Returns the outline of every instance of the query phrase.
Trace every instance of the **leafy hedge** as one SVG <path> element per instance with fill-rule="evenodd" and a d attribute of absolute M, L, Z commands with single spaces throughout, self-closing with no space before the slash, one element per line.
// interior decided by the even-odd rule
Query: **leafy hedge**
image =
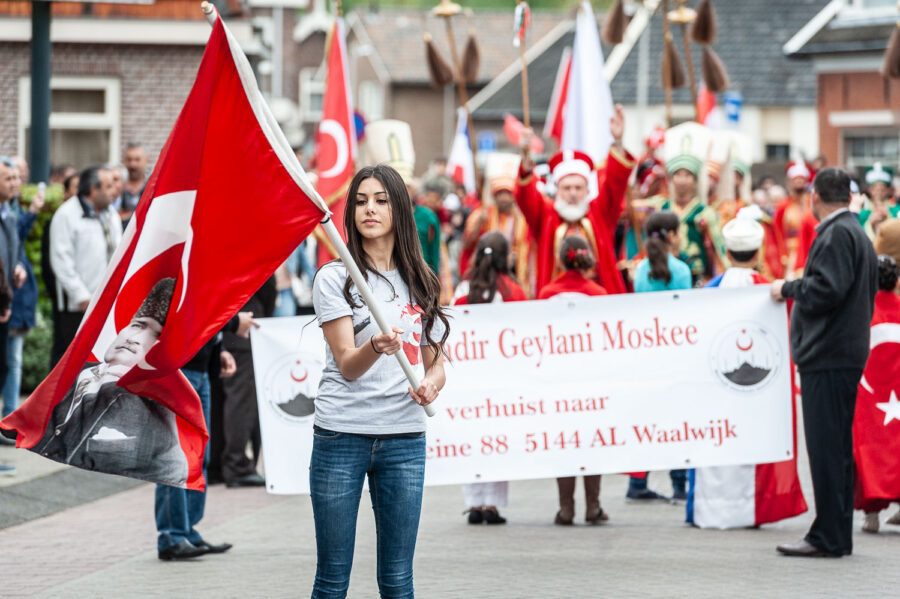
<path fill-rule="evenodd" d="M 42 279 L 41 252 L 41 244 L 44 228 L 48 227 L 53 214 L 63 201 L 63 187 L 58 184 L 49 185 L 46 191 L 46 202 L 25 242 L 25 253 L 32 265 L 37 281 L 39 293 L 35 328 L 25 337 L 23 355 L 22 393 L 27 395 L 46 377 L 49 371 L 50 354 L 52 345 L 52 309 L 50 297 Z M 27 209 L 37 191 L 37 185 L 29 184 L 22 187 L 20 198 L 22 205 Z"/>

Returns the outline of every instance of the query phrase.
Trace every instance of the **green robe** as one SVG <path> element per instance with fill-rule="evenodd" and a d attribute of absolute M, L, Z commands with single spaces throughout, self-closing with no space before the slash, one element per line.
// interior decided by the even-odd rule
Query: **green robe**
<path fill-rule="evenodd" d="M 439 276 L 440 254 L 440 223 L 436 214 L 430 209 L 424 206 L 416 205 L 414 209 L 414 218 L 417 232 L 425 261 L 435 274 Z"/>
<path fill-rule="evenodd" d="M 674 212 L 679 218 L 681 225 L 681 250 L 679 258 L 688 264 L 695 282 L 706 277 L 715 275 L 716 256 L 709 256 L 704 241 L 704 229 L 708 235 L 714 250 L 718 255 L 718 261 L 727 269 L 729 265 L 726 255 L 725 245 L 718 214 L 715 209 L 700 202 L 699 198 L 695 198 L 681 209 L 674 201 L 660 196 L 655 199 L 659 210 L 668 210 Z"/>

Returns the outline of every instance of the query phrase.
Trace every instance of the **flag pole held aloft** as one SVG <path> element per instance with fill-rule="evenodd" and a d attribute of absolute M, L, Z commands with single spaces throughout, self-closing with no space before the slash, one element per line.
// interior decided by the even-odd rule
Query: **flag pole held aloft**
<path fill-rule="evenodd" d="M 382 332 L 389 334 L 393 332 L 380 307 L 371 292 L 362 273 L 350 255 L 345 243 L 338 232 L 331 218 L 331 214 L 327 207 L 322 210 L 326 214 L 320 224 L 324 232 L 335 248 L 341 260 Z M 278 152 L 283 161 L 293 162 L 288 169 L 300 173 L 299 183 L 304 192 L 320 207 L 324 207 L 325 203 L 308 180 L 293 152 Z M 413 389 L 417 390 L 421 383 L 403 351 L 394 354 Z M 219 17 L 216 8 L 209 2 L 202 2 L 201 9 L 210 25 L 214 25 Z M 290 149 L 279 127 L 275 126 L 277 140 Z M 428 416 L 433 416 L 437 413 L 432 405 L 422 406 Z M 238 69 L 249 69 L 249 64 L 244 61 L 237 61 Z M 268 106 L 263 102 L 264 109 L 268 111 Z"/>

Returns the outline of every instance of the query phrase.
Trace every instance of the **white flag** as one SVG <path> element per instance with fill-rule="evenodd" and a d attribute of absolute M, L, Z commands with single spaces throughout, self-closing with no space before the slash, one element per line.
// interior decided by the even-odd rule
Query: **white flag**
<path fill-rule="evenodd" d="M 476 185 L 474 169 L 474 159 L 468 135 L 467 118 L 465 110 L 461 106 L 458 110 L 458 121 L 455 135 L 447 163 L 447 175 L 465 187 L 467 194 L 476 193 Z"/>
<path fill-rule="evenodd" d="M 589 3 L 583 2 L 577 16 L 573 56 L 566 101 L 561 148 L 579 150 L 589 154 L 595 164 L 603 164 L 612 141 L 609 125 L 614 109 L 609 83 L 604 76 L 604 63 L 596 21 Z"/>

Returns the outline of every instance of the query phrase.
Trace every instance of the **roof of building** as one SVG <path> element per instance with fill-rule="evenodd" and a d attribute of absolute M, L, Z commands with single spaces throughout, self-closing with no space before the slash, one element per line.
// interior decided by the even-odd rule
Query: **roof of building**
<path fill-rule="evenodd" d="M 377 12 L 355 12 L 355 19 L 348 19 L 349 24 L 362 26 L 394 83 L 424 84 L 429 82 L 429 75 L 426 61 L 423 34 L 427 32 L 431 34 L 442 57 L 452 65 L 446 30 L 442 19 L 422 10 L 381 9 Z M 513 9 L 505 11 L 478 10 L 469 22 L 464 16 L 453 17 L 452 24 L 457 50 L 462 54 L 470 27 L 475 30 L 480 56 L 479 83 L 485 83 L 498 75 L 506 67 L 518 60 L 518 51 L 513 45 Z M 534 40 L 548 33 L 560 21 L 560 14 L 556 12 L 533 11 L 531 34 Z"/>
<path fill-rule="evenodd" d="M 826 54 L 869 53 L 875 52 L 880 53 L 886 49 L 889 39 L 897 22 L 897 14 L 895 10 L 848 13 L 840 11 L 841 6 L 833 7 L 829 6 L 827 10 L 823 10 L 819 18 L 813 20 L 796 34 L 785 46 L 784 51 L 788 56 L 803 57 Z"/>
<path fill-rule="evenodd" d="M 829 0 L 792 0 L 788 10 L 783 0 L 715 0 L 718 37 L 713 47 L 726 66 L 731 82 L 730 89 L 741 93 L 744 105 L 769 106 L 814 105 L 817 79 L 811 68 L 801 60 L 791 60 L 783 54 L 782 46 L 827 4 Z M 574 39 L 574 20 L 566 32 L 529 63 L 531 117 L 538 121 L 544 120 L 562 53 L 565 47 L 571 47 Z M 518 73 L 475 108 L 474 117 L 484 119 L 502 118 L 506 112 L 521 116 L 521 81 Z M 662 20 L 657 13 L 643 36 L 649 35 L 649 79 L 648 104 L 661 104 L 666 100 L 660 83 L 662 44 Z M 636 104 L 639 41 L 620 68 L 611 85 L 614 101 L 625 104 Z M 673 101 L 677 103 L 691 103 L 689 88 L 674 89 Z M 698 83 L 700 79 L 701 47 L 692 43 L 692 55 Z M 672 30 L 675 45 L 684 62 L 683 43 L 680 28 L 676 26 Z M 611 48 L 603 45 L 604 56 L 608 56 Z"/>

